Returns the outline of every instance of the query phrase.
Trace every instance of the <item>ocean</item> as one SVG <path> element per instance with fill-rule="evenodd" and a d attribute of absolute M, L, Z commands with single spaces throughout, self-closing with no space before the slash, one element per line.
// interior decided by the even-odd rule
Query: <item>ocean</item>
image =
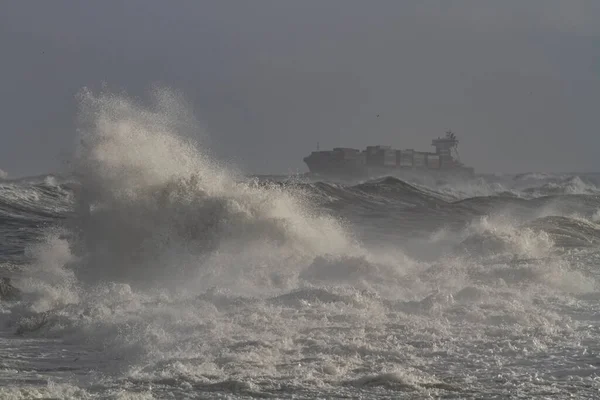
<path fill-rule="evenodd" d="M 79 399 L 314 398 L 411 399 L 598 398 L 600 394 L 600 287 L 600 174 L 555 174 L 483 175 L 462 181 L 408 180 L 389 176 L 354 182 L 334 182 L 298 176 L 247 176 L 212 157 L 207 149 L 181 132 L 190 128 L 187 114 L 166 98 L 149 110 L 116 95 L 83 95 L 79 144 L 69 173 L 0 181 L 0 273 L 15 290 L 0 301 L 0 399 Z"/>

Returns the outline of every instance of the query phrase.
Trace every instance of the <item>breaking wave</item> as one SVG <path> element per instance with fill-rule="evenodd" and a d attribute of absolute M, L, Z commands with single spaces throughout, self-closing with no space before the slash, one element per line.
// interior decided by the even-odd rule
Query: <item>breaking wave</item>
<path fill-rule="evenodd" d="M 76 194 L 82 217 L 78 222 L 78 234 L 73 245 L 77 275 L 86 281 L 113 280 L 134 284 L 144 281 L 173 282 L 179 284 L 192 278 L 202 287 L 231 284 L 235 281 L 247 288 L 255 284 L 257 289 L 271 281 L 278 280 L 283 284 L 297 273 L 291 265 L 287 271 L 280 266 L 280 259 L 299 266 L 310 262 L 314 256 L 328 254 L 339 255 L 361 251 L 340 222 L 313 207 L 298 193 L 292 193 L 277 185 L 259 185 L 251 181 L 240 181 L 226 167 L 215 162 L 195 143 L 178 135 L 180 126 L 193 126 L 195 121 L 181 121 L 190 116 L 180 110 L 181 105 L 170 93 L 156 93 L 154 109 L 148 110 L 120 97 L 104 94 L 97 97 L 87 92 L 81 96 L 82 117 L 81 144 L 74 162 L 81 184 Z"/>

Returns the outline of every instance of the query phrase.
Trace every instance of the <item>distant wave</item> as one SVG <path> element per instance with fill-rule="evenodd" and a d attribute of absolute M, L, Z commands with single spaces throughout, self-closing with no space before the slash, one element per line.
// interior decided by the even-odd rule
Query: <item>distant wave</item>
<path fill-rule="evenodd" d="M 600 225 L 583 219 L 560 216 L 545 216 L 522 223 L 502 221 L 495 221 L 485 218 L 483 223 L 475 225 L 474 233 L 468 235 L 455 249 L 465 251 L 474 256 L 507 256 L 511 259 L 520 258 L 538 258 L 552 255 L 552 249 L 559 251 L 570 248 L 578 248 L 595 247 L 600 244 Z"/>
<path fill-rule="evenodd" d="M 8 181 L 0 182 L 0 218 L 25 220 L 35 218 L 51 218 L 58 217 L 71 209 L 72 193 L 68 184 L 59 182 L 53 175 L 43 176 L 44 177 L 29 178 L 13 181 Z"/>
<path fill-rule="evenodd" d="M 379 232 L 388 236 L 391 232 L 399 237 L 411 237 L 426 236 L 439 229 L 462 229 L 468 221 L 486 215 L 505 214 L 526 222 L 549 216 L 575 217 L 595 222 L 600 212 L 600 196 L 590 193 L 594 188 L 588 183 L 583 193 L 569 194 L 571 190 L 554 190 L 541 196 L 530 196 L 532 190 L 528 188 L 520 194 L 516 191 L 501 192 L 497 194 L 464 198 L 449 191 L 445 186 L 438 190 L 412 182 L 408 182 L 392 177 L 379 178 L 352 185 L 327 182 L 307 182 L 300 179 L 275 179 L 271 177 L 259 179 L 255 178 L 239 181 L 240 187 L 255 187 L 268 193 L 276 191 L 313 204 L 358 228 L 372 234 Z M 66 218 L 77 211 L 76 199 L 81 197 L 79 192 L 81 185 L 76 178 L 65 178 L 51 175 L 0 182 L 0 218 L 12 227 L 35 227 Z M 151 188 L 149 194 L 155 197 L 160 193 L 195 190 L 179 184 L 169 186 Z M 561 179 L 563 189 L 572 185 L 581 185 L 584 181 L 575 178 Z M 24 237 L 16 237 L 10 247 L 15 250 Z M 539 194 L 548 184 L 544 175 L 544 182 L 535 189 Z M 197 202 L 197 210 L 191 209 L 187 212 L 197 214 L 203 205 Z M 88 201 L 94 201 L 94 194 L 90 192 Z M 130 214 L 142 212 L 140 207 L 134 213 L 132 208 Z M 168 208 L 163 208 L 162 213 L 170 212 Z M 156 218 L 149 215 L 145 218 Z"/>

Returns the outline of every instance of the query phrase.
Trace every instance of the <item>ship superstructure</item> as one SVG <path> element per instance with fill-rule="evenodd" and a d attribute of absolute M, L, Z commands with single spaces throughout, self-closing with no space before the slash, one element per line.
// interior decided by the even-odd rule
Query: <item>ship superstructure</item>
<path fill-rule="evenodd" d="M 315 151 L 303 159 L 311 173 L 323 175 L 359 176 L 401 172 L 423 172 L 437 174 L 470 175 L 474 173 L 473 168 L 467 167 L 461 162 L 458 152 L 459 141 L 453 131 L 447 131 L 445 136 L 433 139 L 431 145 L 436 148 L 435 152 L 423 152 L 412 149 L 398 150 L 388 146 L 368 146 L 363 150 L 339 147 L 326 151 Z"/>

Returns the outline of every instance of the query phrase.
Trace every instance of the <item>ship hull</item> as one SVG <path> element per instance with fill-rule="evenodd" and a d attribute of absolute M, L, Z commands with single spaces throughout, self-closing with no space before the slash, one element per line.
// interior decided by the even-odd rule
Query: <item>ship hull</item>
<path fill-rule="evenodd" d="M 349 164 L 345 165 L 340 164 L 327 166 L 317 165 L 309 165 L 309 175 L 316 177 L 320 177 L 330 179 L 367 179 L 385 176 L 393 176 L 401 178 L 414 178 L 429 177 L 437 179 L 458 178 L 469 178 L 475 175 L 473 169 L 465 167 L 461 168 L 443 169 L 411 168 L 405 168 L 378 166 L 370 166 L 355 164 Z"/>

